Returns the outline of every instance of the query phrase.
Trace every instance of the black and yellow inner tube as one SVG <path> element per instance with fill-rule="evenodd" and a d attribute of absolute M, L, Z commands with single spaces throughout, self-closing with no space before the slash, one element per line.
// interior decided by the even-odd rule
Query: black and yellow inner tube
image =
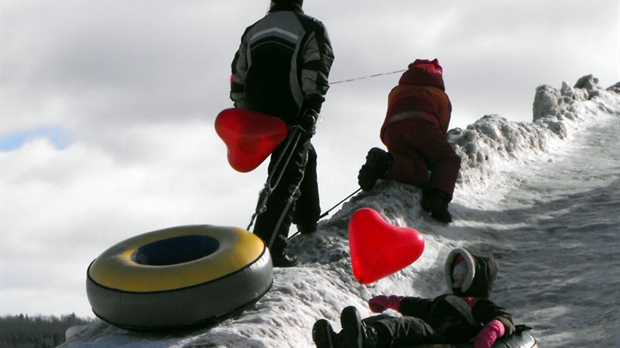
<path fill-rule="evenodd" d="M 87 270 L 87 295 L 94 313 L 100 318 L 119 327 L 143 330 L 180 327 L 209 322 L 217 322 L 237 313 L 260 299 L 271 287 L 273 281 L 271 256 L 261 239 L 249 232 L 238 228 L 207 225 L 193 225 L 170 228 L 147 233 L 123 241 L 109 248 L 93 261 Z"/>

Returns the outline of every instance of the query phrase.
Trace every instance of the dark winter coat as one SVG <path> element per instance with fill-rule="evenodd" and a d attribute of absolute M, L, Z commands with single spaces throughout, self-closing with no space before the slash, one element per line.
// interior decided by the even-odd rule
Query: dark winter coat
<path fill-rule="evenodd" d="M 414 297 L 406 297 L 401 300 L 399 310 L 403 315 L 415 317 L 422 319 L 449 339 L 455 342 L 466 342 L 475 337 L 485 324 L 495 319 L 503 323 L 506 330 L 507 336 L 515 331 L 511 316 L 505 309 L 488 299 L 498 268 L 494 259 L 486 257 L 472 255 L 464 249 L 454 249 L 446 261 L 446 281 L 449 287 L 452 288 L 452 273 L 457 257 L 462 256 L 467 263 L 469 272 L 461 289 L 453 289 L 453 294 L 446 294 L 433 299 L 426 299 Z"/>
<path fill-rule="evenodd" d="M 262 112 L 282 119 L 293 125 L 301 106 L 314 109 L 318 113 L 328 89 L 328 77 L 334 57 L 330 41 L 325 27 L 320 21 L 304 14 L 300 6 L 293 3 L 275 4 L 266 16 L 247 28 L 242 36 L 241 43 L 232 63 L 231 99 L 235 102 L 235 106 Z"/>
<path fill-rule="evenodd" d="M 303 13 L 300 5 L 302 1 L 287 1 L 274 4 L 266 16 L 247 28 L 242 36 L 240 46 L 232 62 L 231 97 L 237 108 L 244 108 L 268 114 L 279 118 L 291 125 L 295 125 L 310 108 L 318 116 L 328 88 L 328 77 L 334 57 L 325 26 L 319 21 Z M 273 257 L 280 257 L 284 255 L 289 228 L 292 222 L 302 225 L 316 223 L 319 217 L 320 209 L 316 169 L 317 157 L 308 135 L 300 138 L 293 150 L 287 149 L 287 140 L 273 151 L 269 165 L 269 173 L 281 174 L 279 182 L 269 195 L 262 212 L 258 214 L 253 232 L 267 244 Z M 278 160 L 286 154 L 291 154 L 286 165 L 283 169 Z M 261 205 L 263 195 L 268 193 L 263 191 L 258 201 Z"/>
<path fill-rule="evenodd" d="M 462 248 L 452 250 L 445 264 L 447 286 L 452 289 L 452 272 L 457 259 L 462 258 L 467 262 L 468 274 L 461 289 L 453 289 L 453 294 L 445 294 L 433 299 L 429 299 L 414 297 L 404 297 L 400 302 L 399 311 L 404 317 L 388 319 L 383 316 L 368 320 L 368 324 L 376 327 L 382 336 L 380 340 L 387 346 L 402 344 L 423 343 L 466 343 L 476 336 L 487 323 L 495 319 L 500 321 L 505 327 L 505 335 L 510 335 L 516 331 L 511 316 L 505 309 L 488 299 L 498 270 L 497 264 L 493 258 L 475 256 Z"/>

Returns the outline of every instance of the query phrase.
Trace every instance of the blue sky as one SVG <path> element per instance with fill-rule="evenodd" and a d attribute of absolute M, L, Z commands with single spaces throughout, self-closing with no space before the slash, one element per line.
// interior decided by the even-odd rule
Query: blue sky
<path fill-rule="evenodd" d="M 0 151 L 11 151 L 19 149 L 26 143 L 38 138 L 44 138 L 53 144 L 56 149 L 61 150 L 68 146 L 71 142 L 71 135 L 59 127 L 41 127 L 33 130 L 9 134 L 0 136 Z"/>

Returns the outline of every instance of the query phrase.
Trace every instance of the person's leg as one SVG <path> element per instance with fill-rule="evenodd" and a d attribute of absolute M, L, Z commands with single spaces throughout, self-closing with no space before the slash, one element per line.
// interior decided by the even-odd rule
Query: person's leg
<path fill-rule="evenodd" d="M 317 227 L 317 223 L 321 212 L 319 194 L 317 170 L 317 154 L 311 143 L 308 152 L 308 161 L 304 171 L 304 175 L 300 187 L 300 195 L 295 204 L 295 209 L 293 217 L 293 223 L 295 223 L 300 233 L 305 234 L 316 232 Z"/>
<path fill-rule="evenodd" d="M 382 348 L 397 347 L 420 343 L 447 343 L 442 334 L 437 332 L 426 322 L 418 318 L 405 316 L 401 317 L 392 317 L 384 315 L 380 315 L 366 318 L 362 320 L 357 309 L 353 306 L 344 308 L 341 314 L 341 322 L 342 330 L 338 335 L 345 346 L 353 348 Z"/>
<path fill-rule="evenodd" d="M 377 335 L 377 347 L 397 347 L 415 344 L 434 343 L 446 343 L 445 339 L 441 334 L 437 332 L 427 323 L 421 319 L 413 317 L 404 316 L 402 317 L 390 317 L 378 318 L 366 324 L 374 328 Z"/>
<path fill-rule="evenodd" d="M 428 164 L 431 174 L 427 185 L 423 193 L 422 205 L 423 209 L 429 211 L 433 218 L 441 222 L 448 223 L 452 222 L 452 216 L 448 210 L 448 205 L 452 198 L 455 186 L 459 173 L 461 160 L 443 134 L 436 128 L 432 130 L 430 128 L 425 134 L 425 141 L 419 144 L 419 151 L 425 159 Z"/>
<path fill-rule="evenodd" d="M 441 130 L 433 125 L 428 124 L 424 124 L 424 128 L 420 127 L 420 132 L 414 137 L 413 144 L 426 163 L 431 173 L 427 187 L 430 189 L 435 188 L 442 190 L 452 196 L 455 184 L 459 174 L 461 160 Z"/>
<path fill-rule="evenodd" d="M 382 149 L 374 147 L 367 154 L 365 163 L 361 168 L 358 175 L 358 185 L 365 191 L 370 191 L 378 180 L 386 176 L 392 164 L 392 156 Z"/>
<path fill-rule="evenodd" d="M 394 167 L 387 176 L 396 180 L 413 184 L 424 189 L 422 201 L 422 208 L 430 212 L 433 218 L 444 223 L 452 222 L 452 217 L 448 210 L 448 205 L 451 200 L 455 185 L 460 169 L 460 159 L 440 129 L 430 122 L 423 120 L 411 120 L 398 123 L 387 129 L 384 135 L 384 139 L 394 157 Z M 430 169 L 430 177 L 427 175 Z"/>
<path fill-rule="evenodd" d="M 389 152 L 393 158 L 393 165 L 385 178 L 413 185 L 419 187 L 424 187 L 428 181 L 428 168 L 423 157 L 419 154 L 415 139 L 418 131 L 415 127 L 411 127 L 412 122 L 400 122 L 386 129 L 384 135 L 384 140 Z"/>
<path fill-rule="evenodd" d="M 365 348 L 368 346 L 365 332 L 365 325 L 363 324 L 359 313 L 354 306 L 347 306 L 341 313 L 341 324 L 342 330 L 339 335 L 341 335 L 343 342 L 345 342 L 347 347 L 354 348 Z"/>
<path fill-rule="evenodd" d="M 266 210 L 257 215 L 254 233 L 262 239 L 270 250 L 274 267 L 289 267 L 294 266 L 297 262 L 296 256 L 291 254 L 287 255 L 284 251 L 287 245 L 288 233 L 292 220 L 295 202 L 299 196 L 299 188 L 304 175 L 304 171 L 307 161 L 307 155 L 310 144 L 309 139 L 301 139 L 282 174 L 280 181 L 267 200 L 266 205 Z M 273 172 L 278 157 L 285 150 L 284 144 L 277 148 L 271 156 L 269 168 L 270 173 Z M 274 173 L 275 177 L 280 173 Z"/>
<path fill-rule="evenodd" d="M 384 140 L 389 151 L 394 157 L 394 163 L 390 172 L 387 177 L 399 181 L 419 186 L 426 186 L 430 188 L 438 188 L 452 195 L 460 167 L 460 158 L 456 153 L 441 130 L 431 122 L 424 120 L 411 120 L 397 123 L 389 127 L 384 134 Z M 427 173 L 431 170 L 430 179 Z"/>
<path fill-rule="evenodd" d="M 338 335 L 334 332 L 332 327 L 330 323 L 325 319 L 321 319 L 316 321 L 312 329 L 312 335 L 313 341 L 317 348 L 336 348 L 340 347 Z"/>

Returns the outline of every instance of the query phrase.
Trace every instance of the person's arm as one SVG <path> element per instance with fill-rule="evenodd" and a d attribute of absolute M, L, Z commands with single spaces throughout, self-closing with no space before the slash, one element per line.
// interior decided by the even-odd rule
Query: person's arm
<path fill-rule="evenodd" d="M 302 108 L 315 110 L 317 114 L 320 113 L 321 106 L 329 88 L 328 78 L 334 59 L 334 55 L 327 31 L 324 25 L 320 22 L 316 20 L 312 22 L 314 28 L 309 34 L 303 49 L 301 71 L 301 88 L 305 99 Z M 299 114 L 304 114 L 302 109 Z"/>
<path fill-rule="evenodd" d="M 434 300 L 424 298 L 414 297 L 404 297 L 400 302 L 399 311 L 402 315 L 417 317 L 426 321 L 429 316 L 434 305 Z"/>
<path fill-rule="evenodd" d="M 368 302 L 370 310 L 375 313 L 381 313 L 388 309 L 392 309 L 398 311 L 399 311 L 400 307 L 400 302 L 403 298 L 403 296 L 393 295 L 379 295 L 369 300 Z"/>
<path fill-rule="evenodd" d="M 297 122 L 303 129 L 306 135 L 310 137 L 314 135 L 317 121 L 328 89 L 329 89 L 328 77 L 334 58 L 332 47 L 325 27 L 318 21 L 312 22 L 315 29 L 309 34 L 302 54 L 301 79 L 301 86 L 304 97 L 304 99 L 297 116 Z"/>
<path fill-rule="evenodd" d="M 404 315 L 418 317 L 423 319 L 427 317 L 429 314 L 433 305 L 433 301 L 428 299 L 413 297 L 407 297 L 395 295 L 381 295 L 374 297 L 368 301 L 369 307 L 373 313 L 380 313 L 388 309 L 392 309 L 397 311 Z"/>
<path fill-rule="evenodd" d="M 515 332 L 515 328 L 511 315 L 506 309 L 487 299 L 479 299 L 473 307 L 472 312 L 474 319 L 482 323 L 484 327 L 474 339 L 474 344 L 475 348 L 488 348 L 498 339 L 504 336 L 513 334 Z"/>
<path fill-rule="evenodd" d="M 440 126 L 444 134 L 448 132 L 449 126 L 451 120 L 451 116 L 452 108 L 451 102 L 447 94 L 444 93 L 445 101 L 439 102 L 438 113 L 438 119 L 440 123 Z"/>
<path fill-rule="evenodd" d="M 240 46 L 234 57 L 231 67 L 232 74 L 230 84 L 230 98 L 233 102 L 235 107 L 245 109 L 247 108 L 245 100 L 245 83 L 248 67 L 246 54 L 248 54 L 247 49 L 246 37 L 247 29 L 242 37 Z"/>

